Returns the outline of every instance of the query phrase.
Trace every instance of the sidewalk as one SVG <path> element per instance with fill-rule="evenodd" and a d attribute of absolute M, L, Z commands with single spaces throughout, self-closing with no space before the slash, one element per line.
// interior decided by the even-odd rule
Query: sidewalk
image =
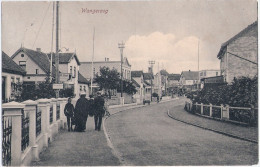
<path fill-rule="evenodd" d="M 87 123 L 86 128 L 87 126 L 86 132 L 69 132 L 65 130 L 60 131 L 56 137 L 55 135 L 53 142 L 48 145 L 50 146 L 40 153 L 40 161 L 34 162 L 31 163 L 31 166 L 117 166 L 122 165 L 117 157 L 113 154 L 112 150 L 108 145 L 106 137 L 102 128 L 100 132 L 94 130 L 94 117 L 88 117 Z M 129 106 L 111 109 L 110 108 L 110 113 L 112 114 L 128 109 L 138 107 L 143 107 L 140 105 L 133 106 Z"/>
<path fill-rule="evenodd" d="M 258 142 L 258 131 L 257 127 L 247 127 L 230 123 L 215 120 L 191 114 L 184 110 L 184 104 L 177 106 L 168 112 L 168 115 L 172 118 L 182 122 L 186 123 L 205 129 L 214 131 L 218 133 L 219 133 L 244 140 L 255 142 Z"/>

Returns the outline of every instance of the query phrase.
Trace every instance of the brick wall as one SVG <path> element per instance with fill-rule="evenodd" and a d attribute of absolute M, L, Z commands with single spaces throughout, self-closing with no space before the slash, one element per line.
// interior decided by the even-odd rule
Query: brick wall
<path fill-rule="evenodd" d="M 247 32 L 240 37 L 230 43 L 227 47 L 227 51 L 237 55 L 244 58 L 252 61 L 257 63 L 257 52 L 258 54 L 257 47 L 257 32 L 257 26 L 254 26 L 251 30 Z M 254 77 L 257 73 L 257 65 L 241 59 L 232 55 L 228 53 L 227 54 L 227 62 L 228 66 L 227 73 L 226 81 L 229 83 L 233 81 L 234 77 L 239 77 L 243 76 Z"/>

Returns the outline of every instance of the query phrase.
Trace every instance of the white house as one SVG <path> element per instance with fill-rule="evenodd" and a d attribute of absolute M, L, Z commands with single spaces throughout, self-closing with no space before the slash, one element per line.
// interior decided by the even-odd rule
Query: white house
<path fill-rule="evenodd" d="M 15 100 L 15 97 L 19 91 L 17 88 L 17 85 L 23 82 L 23 78 L 26 74 L 26 72 L 10 58 L 7 54 L 2 51 L 2 102 L 6 102 L 8 101 Z"/>
<path fill-rule="evenodd" d="M 133 95 L 133 98 L 136 99 L 137 104 L 138 103 L 142 103 L 145 97 L 145 89 L 144 76 L 143 71 L 132 71 L 131 74 L 133 84 L 135 85 L 137 90 L 136 94 Z"/>

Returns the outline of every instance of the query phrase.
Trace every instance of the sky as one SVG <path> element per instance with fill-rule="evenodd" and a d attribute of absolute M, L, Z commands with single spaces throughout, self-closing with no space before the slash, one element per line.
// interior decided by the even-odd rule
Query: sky
<path fill-rule="evenodd" d="M 82 1 L 78 2 L 60 1 L 60 46 L 62 52 L 66 52 L 65 48 L 69 48 L 69 52 L 75 52 L 81 62 L 87 61 L 91 61 L 93 53 L 93 36 L 95 28 L 94 47 L 94 61 L 104 61 L 106 56 L 111 61 L 116 60 L 120 60 L 120 51 L 118 47 L 118 43 L 125 42 L 125 47 L 122 54 L 127 57 L 132 67 L 132 71 L 139 70 L 148 71 L 148 60 L 154 60 L 155 64 L 153 69 L 156 73 L 160 69 L 165 69 L 170 73 L 181 73 L 181 71 L 198 70 L 198 56 L 199 58 L 199 70 L 214 69 L 220 69 L 220 61 L 216 58 L 222 44 L 248 26 L 257 20 L 257 0 L 184 0 L 160 1 L 156 1 Z M 10 56 L 23 45 L 25 47 L 31 49 L 41 48 L 42 51 L 47 53 L 51 51 L 52 33 L 52 22 L 53 2 L 2 2 L 2 50 Z"/>

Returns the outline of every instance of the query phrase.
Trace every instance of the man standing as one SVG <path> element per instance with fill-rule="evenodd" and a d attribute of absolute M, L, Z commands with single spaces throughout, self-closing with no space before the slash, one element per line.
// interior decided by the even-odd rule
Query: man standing
<path fill-rule="evenodd" d="M 80 98 L 77 101 L 75 108 L 75 112 L 76 124 L 75 131 L 81 132 L 85 131 L 86 127 L 86 124 L 88 116 L 88 112 L 90 105 L 89 106 L 89 102 L 86 98 L 85 99 L 86 95 L 84 92 L 80 94 Z"/>
<path fill-rule="evenodd" d="M 95 130 L 96 130 L 100 131 L 102 122 L 102 118 L 104 114 L 105 110 L 104 109 L 104 99 L 105 98 L 101 97 L 101 93 L 99 92 L 97 92 L 97 97 L 94 98 L 94 106 L 95 110 L 94 115 L 95 126 Z"/>

